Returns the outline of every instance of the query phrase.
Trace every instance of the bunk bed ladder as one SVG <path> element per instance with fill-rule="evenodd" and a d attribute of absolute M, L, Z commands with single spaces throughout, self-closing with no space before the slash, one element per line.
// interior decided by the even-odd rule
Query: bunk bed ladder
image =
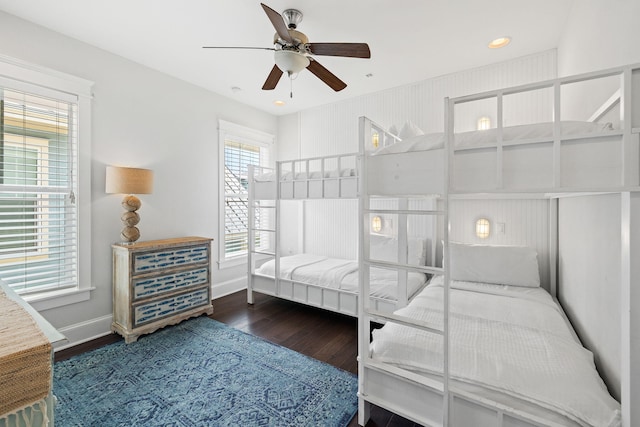
<path fill-rule="evenodd" d="M 434 266 L 421 266 L 409 264 L 408 255 L 408 218 L 412 216 L 435 218 L 430 224 L 437 224 L 436 218 L 440 218 L 443 224 L 448 224 L 447 203 L 447 189 L 435 199 L 442 203 L 443 208 L 438 207 L 427 209 L 421 202 L 434 198 L 433 194 L 398 195 L 372 194 L 367 182 L 368 175 L 366 146 L 374 133 L 380 138 L 386 133 L 382 128 L 363 116 L 359 123 L 360 144 L 361 150 L 359 156 L 359 246 L 359 267 L 360 275 L 358 308 L 359 334 L 359 424 L 364 425 L 369 417 L 369 403 L 379 404 L 392 411 L 397 408 L 393 402 L 383 401 L 367 394 L 367 388 L 365 370 L 382 372 L 412 382 L 419 383 L 441 396 L 442 419 L 429 420 L 436 425 L 448 425 L 448 407 L 449 403 L 448 384 L 448 296 L 446 290 L 443 311 L 443 327 L 414 319 L 383 311 L 371 306 L 370 289 L 369 281 L 371 268 L 383 268 L 397 271 L 398 277 L 397 300 L 397 308 L 406 306 L 409 300 L 407 285 L 409 271 L 421 272 L 429 275 L 444 274 L 447 282 L 449 276 L 445 269 Z M 443 372 L 444 382 L 430 381 L 417 377 L 411 372 L 374 361 L 368 356 L 369 334 L 372 322 L 382 323 L 391 322 L 414 328 L 443 337 L 445 348 Z M 373 215 L 394 215 L 397 219 L 397 262 L 371 258 L 370 247 L 371 219 Z M 395 208 L 380 208 L 372 207 L 372 200 L 379 197 L 391 199 L 397 204 Z M 400 413 L 405 417 L 419 423 L 425 423 L 422 413 Z M 421 201 L 412 208 L 410 203 L 413 199 Z M 445 242 L 448 238 L 447 227 L 443 227 Z M 433 230 L 432 241 L 438 234 Z M 431 261 L 436 260 L 433 254 Z M 445 243 L 445 251 L 449 245 Z"/>

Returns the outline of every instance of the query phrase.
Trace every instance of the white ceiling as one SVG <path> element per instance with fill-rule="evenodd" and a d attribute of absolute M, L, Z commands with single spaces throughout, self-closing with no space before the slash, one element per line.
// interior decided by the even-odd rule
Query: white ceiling
<path fill-rule="evenodd" d="M 293 99 L 289 99 L 290 82 L 284 76 L 274 91 L 261 91 L 262 86 L 273 65 L 273 52 L 262 50 L 221 50 L 201 49 L 206 45 L 271 47 L 275 31 L 258 1 L 234 0 L 19 0 L 0 0 L 0 10 L 4 11 L 202 87 L 274 114 L 284 114 L 461 70 L 498 62 L 557 47 L 573 2 L 569 0 L 265 0 L 265 4 L 279 12 L 289 8 L 297 8 L 305 15 L 298 29 L 306 34 L 312 42 L 367 42 L 371 50 L 372 59 L 318 57 L 319 62 L 348 84 L 346 90 L 336 93 L 305 69 L 293 82 Z M 513 37 L 512 43 L 503 49 L 491 50 L 485 47 L 490 40 L 505 35 Z M 279 108 L 272 103 L 283 99 L 287 104 Z"/>

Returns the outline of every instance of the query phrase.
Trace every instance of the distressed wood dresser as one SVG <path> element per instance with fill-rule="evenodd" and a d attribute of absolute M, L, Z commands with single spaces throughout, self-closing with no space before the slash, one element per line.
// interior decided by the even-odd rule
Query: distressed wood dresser
<path fill-rule="evenodd" d="M 160 328 L 180 322 L 185 319 L 213 312 L 211 301 L 210 266 L 211 239 L 199 237 L 185 237 L 126 244 L 113 244 L 113 320 L 111 329 L 124 337 L 127 344 L 136 341 L 140 335 L 150 333 Z"/>

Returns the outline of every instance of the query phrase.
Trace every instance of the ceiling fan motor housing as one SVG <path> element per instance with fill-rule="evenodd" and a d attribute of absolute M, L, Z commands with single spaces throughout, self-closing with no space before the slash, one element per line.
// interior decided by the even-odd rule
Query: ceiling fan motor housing
<path fill-rule="evenodd" d="M 304 45 L 308 44 L 309 40 L 307 36 L 303 33 L 299 31 L 290 28 L 288 31 L 290 36 L 293 40 L 295 44 L 290 44 L 282 40 L 278 34 L 279 33 L 275 33 L 273 42 L 276 46 L 276 48 L 280 48 L 284 49 L 304 51 Z"/>
<path fill-rule="evenodd" d="M 302 21 L 303 15 L 299 10 L 295 9 L 287 9 L 283 11 L 282 15 L 286 23 L 288 28 L 292 29 L 296 29 L 298 24 Z"/>

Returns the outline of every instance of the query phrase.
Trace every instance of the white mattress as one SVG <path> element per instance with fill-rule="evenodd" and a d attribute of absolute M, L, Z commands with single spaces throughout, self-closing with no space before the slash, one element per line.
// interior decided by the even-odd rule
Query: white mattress
<path fill-rule="evenodd" d="M 382 147 L 370 154 L 374 155 L 431 150 L 444 147 L 444 133 L 432 133 L 405 139 L 392 145 Z M 503 141 L 509 141 L 530 139 L 553 138 L 553 122 L 526 125 L 511 126 L 503 128 Z M 494 128 L 486 130 L 455 133 L 455 148 L 462 148 L 481 147 L 496 143 L 498 133 L 498 129 Z M 562 121 L 560 125 L 562 136 L 572 136 L 613 130 L 611 123 L 600 123 L 573 121 Z"/>
<path fill-rule="evenodd" d="M 332 258 L 310 254 L 297 254 L 280 258 L 280 278 L 318 285 L 323 287 L 358 293 L 358 261 Z M 371 268 L 370 279 L 370 285 L 371 295 L 379 298 L 396 300 L 397 272 L 385 269 Z M 426 283 L 426 276 L 421 273 L 409 272 L 407 280 L 408 299 L 412 297 Z M 258 274 L 273 277 L 275 273 L 275 261 L 271 260 L 262 265 L 255 273 Z"/>
<path fill-rule="evenodd" d="M 488 389 L 492 398 L 502 394 L 506 398 L 513 397 L 536 408 L 565 417 L 575 425 L 592 426 L 620 426 L 620 405 L 609 394 L 594 365 L 592 353 L 582 347 L 566 322 L 563 314 L 547 292 L 540 288 L 528 288 L 467 282 L 453 282 L 450 297 L 450 375 L 457 383 L 468 384 L 472 390 Z M 389 323 L 382 328 L 373 332 L 371 355 L 374 359 L 430 376 L 442 374 L 442 337 L 393 323 Z M 407 307 L 397 310 L 397 314 L 426 321 L 442 330 L 443 296 L 442 278 L 438 275 Z"/>

